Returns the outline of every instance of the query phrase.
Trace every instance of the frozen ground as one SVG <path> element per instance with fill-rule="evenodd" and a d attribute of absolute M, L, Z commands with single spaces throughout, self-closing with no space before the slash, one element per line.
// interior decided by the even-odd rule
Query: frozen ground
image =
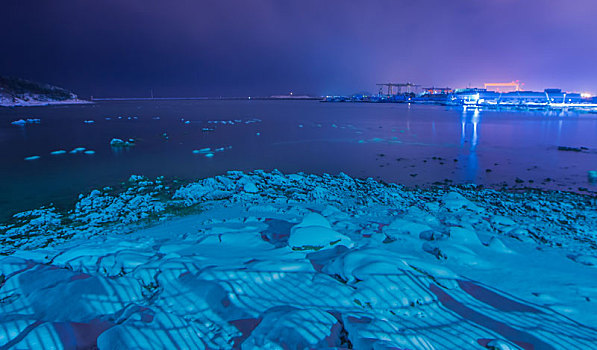
<path fill-rule="evenodd" d="M 338 176 L 256 172 L 248 174 L 235 172 L 185 185 L 133 176 L 123 191 L 107 188 L 82 196 L 74 209 L 64 214 L 50 207 L 17 214 L 12 222 L 0 227 L 0 348 L 87 348 L 97 345 L 100 349 L 167 348 L 239 348 L 246 349 L 323 348 L 390 349 L 597 349 L 597 205 L 594 197 L 558 192 L 506 192 L 468 187 L 411 191 L 396 185 Z"/>

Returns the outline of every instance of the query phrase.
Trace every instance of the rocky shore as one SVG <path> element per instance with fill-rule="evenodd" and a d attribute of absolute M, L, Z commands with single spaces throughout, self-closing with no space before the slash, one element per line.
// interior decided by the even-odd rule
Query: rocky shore
<path fill-rule="evenodd" d="M 21 213 L 0 227 L 0 347 L 30 348 L 51 343 L 57 348 L 96 346 L 103 348 L 264 348 L 447 349 L 592 348 L 597 341 L 597 200 L 592 196 L 553 191 L 499 191 L 470 186 L 407 189 L 402 186 L 346 176 L 291 174 L 256 171 L 251 173 L 233 172 L 187 184 L 133 175 L 121 190 L 107 188 L 82 195 L 74 208 L 65 212 L 49 207 Z"/>

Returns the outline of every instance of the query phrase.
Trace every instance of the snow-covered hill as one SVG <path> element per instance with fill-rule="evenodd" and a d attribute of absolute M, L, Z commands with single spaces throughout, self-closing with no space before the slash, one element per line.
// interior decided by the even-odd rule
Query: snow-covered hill
<path fill-rule="evenodd" d="M 4 77 L 0 76 L 0 106 L 12 107 L 15 106 L 35 106 L 55 104 L 68 104 L 89 103 L 89 102 L 78 98 L 76 94 L 59 87 L 39 83 L 17 78 Z"/>

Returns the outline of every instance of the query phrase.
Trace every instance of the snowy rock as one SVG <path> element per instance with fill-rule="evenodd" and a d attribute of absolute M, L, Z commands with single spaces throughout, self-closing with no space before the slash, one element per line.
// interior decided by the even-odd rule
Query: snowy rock
<path fill-rule="evenodd" d="M 511 219 L 500 215 L 496 215 L 491 218 L 491 224 L 497 229 L 501 231 L 506 231 L 510 229 L 515 226 L 516 226 L 516 222 L 515 222 Z"/>
<path fill-rule="evenodd" d="M 446 256 L 442 251 L 437 244 L 432 243 L 428 242 L 424 242 L 422 246 L 422 250 L 434 256 L 438 259 L 444 259 L 447 257 Z"/>
<path fill-rule="evenodd" d="M 295 250 L 317 250 L 330 248 L 337 244 L 352 247 L 352 241 L 348 237 L 337 232 L 332 229 L 328 221 L 322 216 L 316 213 L 311 213 L 304 217 L 303 221 L 299 224 L 292 227 L 288 242 L 291 248 Z"/>
<path fill-rule="evenodd" d="M 383 232 L 390 237 L 394 237 L 400 235 L 411 235 L 417 237 L 423 232 L 428 231 L 432 231 L 431 227 L 427 225 L 407 220 L 400 218 L 393 220 L 390 225 L 384 227 Z"/>
<path fill-rule="evenodd" d="M 456 192 L 450 192 L 442 197 L 443 208 L 450 211 L 456 211 L 464 209 L 469 210 L 476 212 L 480 212 L 484 210 L 479 207 L 464 197 L 460 194 Z"/>
<path fill-rule="evenodd" d="M 505 341 L 500 339 L 494 339 L 487 343 L 486 348 L 490 349 L 491 350 L 517 350 L 521 348 L 510 342 Z"/>
<path fill-rule="evenodd" d="M 246 192 L 251 193 L 255 193 L 259 192 L 259 190 L 256 185 L 252 182 L 248 182 L 244 184 L 243 189 Z"/>
<path fill-rule="evenodd" d="M 511 249 L 506 246 L 500 238 L 494 236 L 493 238 L 492 236 L 488 244 L 488 248 L 489 248 L 493 251 L 501 253 L 505 253 L 509 254 L 514 253 Z"/>
<path fill-rule="evenodd" d="M 315 213 L 311 213 L 307 215 L 306 215 L 301 222 L 293 227 L 292 230 L 295 230 L 299 228 L 313 226 L 319 226 L 328 228 L 332 228 L 328 220 L 323 216 L 319 214 Z"/>
<path fill-rule="evenodd" d="M 316 309 L 298 309 L 287 307 L 277 307 L 267 311 L 260 323 L 247 340 L 243 344 L 242 349 L 274 349 L 291 348 L 303 349 L 335 347 L 340 345 L 340 336 L 339 332 L 340 328 L 333 326 L 338 325 L 338 320 L 327 312 Z"/>
<path fill-rule="evenodd" d="M 597 267 L 597 256 L 593 256 L 580 254 L 580 255 L 569 254 L 568 257 L 572 260 L 581 264 L 589 266 L 593 266 Z"/>
<path fill-rule="evenodd" d="M 457 243 L 465 244 L 480 245 L 481 243 L 477 235 L 474 231 L 465 228 L 453 226 L 449 228 L 449 236 L 451 241 Z"/>

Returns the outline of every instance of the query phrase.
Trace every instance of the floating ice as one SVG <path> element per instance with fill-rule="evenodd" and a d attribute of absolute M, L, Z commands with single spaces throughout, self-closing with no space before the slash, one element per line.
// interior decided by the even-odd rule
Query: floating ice
<path fill-rule="evenodd" d="M 42 121 L 39 119 L 33 118 L 29 118 L 27 119 L 21 119 L 11 122 L 12 125 L 25 126 L 23 125 L 30 124 L 38 124 Z"/>
<path fill-rule="evenodd" d="M 40 159 L 41 157 L 37 155 L 35 155 L 33 156 L 25 157 L 24 159 L 28 161 Z"/>
<path fill-rule="evenodd" d="M 58 151 L 53 151 L 49 153 L 52 155 L 59 155 L 68 153 L 64 150 L 56 150 Z"/>
<path fill-rule="evenodd" d="M 93 120 L 85 120 L 84 123 L 88 124 L 92 124 L 96 122 Z"/>
<path fill-rule="evenodd" d="M 125 142 L 123 140 L 115 138 L 114 138 L 110 141 L 110 145 L 114 147 L 124 146 L 125 144 Z"/>
<path fill-rule="evenodd" d="M 126 141 L 117 138 L 113 138 L 110 142 L 110 145 L 113 147 L 125 147 L 134 146 L 135 144 L 135 140 L 133 139 L 129 139 Z"/>
<path fill-rule="evenodd" d="M 95 154 L 95 151 L 91 150 L 87 150 L 85 151 L 84 152 L 84 153 L 90 155 Z"/>
<path fill-rule="evenodd" d="M 86 150 L 86 148 L 82 147 L 78 147 L 76 148 L 75 148 L 68 153 L 74 154 L 79 153 L 80 153 Z"/>
<path fill-rule="evenodd" d="M 18 120 L 11 122 L 11 124 L 16 125 L 21 125 L 21 126 L 26 124 L 27 122 L 25 120 L 21 119 L 19 120 Z"/>
<path fill-rule="evenodd" d="M 209 147 L 204 148 L 192 151 L 193 154 L 203 154 L 206 156 L 204 157 L 209 157 L 209 158 L 214 156 L 216 152 L 221 152 L 232 148 L 232 146 L 227 146 L 225 147 L 221 147 L 213 149 Z"/>

